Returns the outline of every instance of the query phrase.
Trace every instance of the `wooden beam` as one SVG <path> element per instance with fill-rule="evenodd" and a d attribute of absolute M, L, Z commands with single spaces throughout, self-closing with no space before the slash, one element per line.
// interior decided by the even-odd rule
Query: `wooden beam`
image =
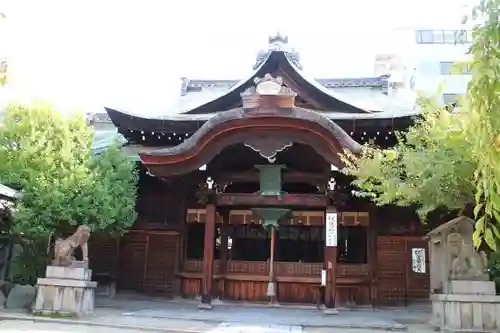
<path fill-rule="evenodd" d="M 297 171 L 284 171 L 282 174 L 283 182 L 298 183 L 323 184 L 327 182 L 329 175 L 327 174 L 321 175 L 323 174 L 301 172 Z M 254 171 L 245 171 L 238 173 L 225 173 L 215 177 L 218 183 L 227 183 L 250 182 L 259 182 L 259 173 Z"/>
<path fill-rule="evenodd" d="M 206 222 L 205 226 L 204 249 L 203 269 L 202 288 L 202 297 L 201 301 L 203 307 L 211 307 L 213 279 L 213 271 L 214 249 L 215 226 L 216 222 L 216 208 L 214 204 L 207 204 L 206 209 Z"/>
<path fill-rule="evenodd" d="M 290 206 L 325 209 L 329 199 L 323 194 L 285 194 L 282 198 L 274 197 L 263 197 L 258 194 L 237 194 L 221 193 L 217 195 L 217 206 L 246 206 L 250 207 L 267 206 Z"/>

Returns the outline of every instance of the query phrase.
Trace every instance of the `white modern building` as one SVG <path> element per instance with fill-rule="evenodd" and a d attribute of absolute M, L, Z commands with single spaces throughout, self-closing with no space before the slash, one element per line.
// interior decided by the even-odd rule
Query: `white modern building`
<path fill-rule="evenodd" d="M 404 91 L 408 94 L 408 89 L 415 95 L 419 93 L 432 96 L 437 94 L 441 87 L 440 98 L 443 104 L 452 104 L 456 102 L 457 98 L 464 95 L 471 76 L 465 65 L 463 70 L 458 70 L 454 64 L 467 62 L 469 58 L 468 52 L 472 39 L 471 32 L 458 29 L 439 30 L 423 29 L 418 30 L 402 29 L 393 32 L 391 39 L 392 43 L 390 52 L 378 55 L 375 61 L 375 72 L 377 76 L 385 72 L 391 74 L 392 86 L 400 93 Z"/>

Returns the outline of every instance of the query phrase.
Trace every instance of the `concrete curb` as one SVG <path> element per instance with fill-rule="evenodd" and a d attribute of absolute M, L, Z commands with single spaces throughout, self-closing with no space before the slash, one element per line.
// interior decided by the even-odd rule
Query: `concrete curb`
<path fill-rule="evenodd" d="M 175 332 L 188 333 L 198 333 L 212 330 L 211 329 L 205 330 L 201 329 L 197 330 L 171 328 L 147 326 L 140 326 L 128 324 L 124 324 L 105 322 L 96 322 L 88 320 L 74 319 L 52 318 L 6 313 L 0 313 L 0 320 L 14 320 L 44 323 L 54 323 L 80 326 L 103 327 L 144 331 L 153 332 L 160 332 L 171 333 Z M 390 326 L 388 325 L 371 325 L 369 326 L 352 324 L 354 325 L 296 325 L 302 327 L 303 329 L 312 328 L 352 329 L 378 330 L 406 332 L 408 328 L 407 325 L 399 324 Z M 216 323 L 220 323 L 220 321 L 210 320 L 191 320 L 197 322 Z M 166 320 L 174 318 L 162 318 Z"/>

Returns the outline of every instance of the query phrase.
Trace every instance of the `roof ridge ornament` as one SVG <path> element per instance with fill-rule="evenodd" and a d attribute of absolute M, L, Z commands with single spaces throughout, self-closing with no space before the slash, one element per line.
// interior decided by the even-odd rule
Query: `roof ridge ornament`
<path fill-rule="evenodd" d="M 244 109 L 267 108 L 267 109 L 274 108 L 274 109 L 281 108 L 289 108 L 294 107 L 295 98 L 297 94 L 291 89 L 283 84 L 283 80 L 281 76 L 274 77 L 268 73 L 263 77 L 255 77 L 254 82 L 255 86 L 251 86 L 241 93 L 242 100 Z"/>
<path fill-rule="evenodd" d="M 271 74 L 267 73 L 263 78 L 255 77 L 254 82 L 256 86 L 256 92 L 261 95 L 278 95 L 282 91 L 283 85 L 283 79 L 278 75 L 275 79 Z"/>

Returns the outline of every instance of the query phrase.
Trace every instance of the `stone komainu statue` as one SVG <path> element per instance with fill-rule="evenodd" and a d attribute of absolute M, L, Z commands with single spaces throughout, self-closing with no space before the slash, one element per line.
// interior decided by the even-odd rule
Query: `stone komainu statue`
<path fill-rule="evenodd" d="M 74 234 L 65 239 L 57 239 L 55 242 L 54 251 L 54 255 L 53 266 L 69 266 L 76 261 L 73 255 L 76 248 L 80 247 L 82 251 L 83 258 L 83 262 L 88 262 L 88 245 L 87 243 L 90 237 L 90 227 L 83 225 L 79 226 Z"/>
<path fill-rule="evenodd" d="M 457 232 L 452 232 L 447 236 L 448 250 L 451 258 L 450 277 L 453 280 L 462 280 L 485 281 L 489 280 L 489 276 L 487 270 L 487 260 L 484 252 L 478 252 L 471 246 L 465 243 L 462 235 Z"/>

